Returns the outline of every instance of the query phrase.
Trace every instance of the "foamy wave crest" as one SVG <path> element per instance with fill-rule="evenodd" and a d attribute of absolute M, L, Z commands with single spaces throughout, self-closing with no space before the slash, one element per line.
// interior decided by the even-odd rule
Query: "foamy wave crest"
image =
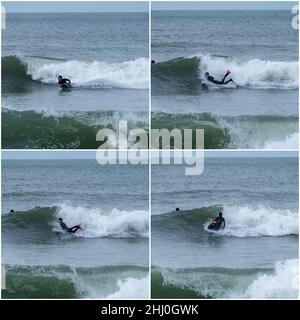
<path fill-rule="evenodd" d="M 149 297 L 149 277 L 147 277 L 140 279 L 132 278 L 128 278 L 124 280 L 119 280 L 117 284 L 118 286 L 118 290 L 114 293 L 109 295 L 104 299 L 148 299 Z"/>
<path fill-rule="evenodd" d="M 245 293 L 245 298 L 271 299 L 282 298 L 289 299 L 297 298 L 299 293 L 298 283 L 299 271 L 299 259 L 292 259 L 281 262 L 277 262 L 275 266 L 275 270 L 273 274 L 267 274 L 259 275 L 257 279 L 250 284 Z"/>
<path fill-rule="evenodd" d="M 232 72 L 231 77 L 241 86 L 247 86 L 259 89 L 277 88 L 286 89 L 295 89 L 299 87 L 299 75 L 298 71 L 299 67 L 298 61 L 271 61 L 267 60 L 253 59 L 246 61 L 239 61 L 232 59 L 220 57 L 215 57 L 208 55 L 199 55 L 201 62 L 200 66 L 202 77 L 205 71 L 207 71 L 217 79 L 223 77 L 225 70 L 229 69 Z"/>
<path fill-rule="evenodd" d="M 298 235 L 298 214 L 287 209 L 285 210 L 276 209 L 265 207 L 252 208 L 247 206 L 242 207 L 234 206 L 224 206 L 224 217 L 226 220 L 226 229 L 218 231 L 218 234 L 223 235 L 239 237 L 275 236 Z"/>
<path fill-rule="evenodd" d="M 286 139 L 283 140 L 266 142 L 264 149 L 298 149 L 299 138 L 299 134 L 298 133 L 295 133 L 288 135 Z"/>
<path fill-rule="evenodd" d="M 99 87 L 112 87 L 138 89 L 148 89 L 149 85 L 149 68 L 148 59 L 142 58 L 137 59 L 120 63 L 107 63 L 95 61 L 93 62 L 85 62 L 73 60 L 64 62 L 53 61 L 43 61 L 31 59 L 27 61 L 28 69 L 28 74 L 30 74 L 33 80 L 38 80 L 44 83 L 53 84 L 57 82 L 56 78 L 58 74 L 70 79 L 74 86 Z"/>
<path fill-rule="evenodd" d="M 65 223 L 69 226 L 80 224 L 86 228 L 86 231 L 82 232 L 78 232 L 74 235 L 81 237 L 91 238 L 100 237 L 114 237 L 118 238 L 139 237 L 148 237 L 148 230 L 149 226 L 148 217 L 148 212 L 140 210 L 128 211 L 123 211 L 116 209 L 110 211 L 106 211 L 96 208 L 77 207 L 66 204 L 63 204 L 59 206 L 58 216 L 64 219 Z"/>

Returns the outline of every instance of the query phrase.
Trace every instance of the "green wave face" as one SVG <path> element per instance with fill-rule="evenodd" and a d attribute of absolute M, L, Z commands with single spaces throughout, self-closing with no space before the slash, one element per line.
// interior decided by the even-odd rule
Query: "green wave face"
<path fill-rule="evenodd" d="M 4 110 L 2 113 L 2 147 L 8 149 L 13 149 L 17 148 L 32 149 L 96 149 L 104 142 L 96 141 L 96 135 L 98 131 L 104 128 L 112 128 L 117 135 L 118 133 L 119 120 L 126 116 L 124 116 L 118 112 L 106 111 L 79 113 L 69 113 L 61 116 L 47 115 L 31 111 L 24 111 Z M 128 120 L 128 130 L 135 128 L 147 128 L 147 123 L 142 120 Z"/>
<path fill-rule="evenodd" d="M 196 57 L 192 58 L 179 58 L 160 63 L 152 64 L 151 68 L 152 86 L 152 91 L 154 95 L 165 95 L 176 94 L 177 92 L 181 92 L 181 94 L 192 95 L 196 95 L 200 93 L 201 89 L 199 77 L 199 71 L 200 59 Z"/>
<path fill-rule="evenodd" d="M 81 268 L 65 266 L 12 266 L 6 265 L 6 289 L 2 291 L 2 298 L 7 299 L 58 299 L 67 298 L 71 299 L 86 298 L 104 298 L 109 295 L 113 294 L 119 290 L 120 281 L 125 281 L 129 278 L 140 280 L 147 276 L 148 268 L 133 266 L 112 266 L 88 268 Z"/>
<path fill-rule="evenodd" d="M 183 299 L 195 299 L 199 298 L 206 299 L 236 297 L 242 297 L 245 291 L 252 282 L 261 274 L 268 274 L 273 270 L 269 269 L 234 269 L 212 268 L 175 269 L 164 269 L 153 267 L 152 270 L 151 283 L 152 297 L 157 299 L 162 298 L 166 298 L 170 299 L 174 298 Z"/>
<path fill-rule="evenodd" d="M 228 116 L 217 116 L 210 113 L 192 114 L 180 114 L 152 113 L 152 129 L 160 129 L 165 128 L 171 131 L 175 128 L 182 130 L 187 129 L 193 129 L 193 148 L 196 148 L 195 129 L 204 129 L 204 145 L 205 149 L 243 148 L 267 148 L 268 144 L 274 143 L 281 144 L 285 148 L 284 146 L 292 136 L 298 134 L 298 116 L 277 116 L 255 115 L 230 117 Z"/>
<path fill-rule="evenodd" d="M 24 93 L 32 90 L 34 86 L 39 86 L 40 83 L 32 80 L 31 76 L 27 74 L 28 67 L 26 63 L 17 57 L 15 56 L 7 56 L 2 58 L 2 68 L 1 72 L 2 80 L 2 93 Z"/>

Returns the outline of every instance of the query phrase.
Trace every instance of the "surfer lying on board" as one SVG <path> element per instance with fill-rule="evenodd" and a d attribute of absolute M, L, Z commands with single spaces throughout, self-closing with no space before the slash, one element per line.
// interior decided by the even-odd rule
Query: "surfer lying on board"
<path fill-rule="evenodd" d="M 71 82 L 70 79 L 64 78 L 60 75 L 58 75 L 57 80 L 58 78 L 58 83 L 60 86 L 65 84 L 69 86 L 71 86 Z"/>
<path fill-rule="evenodd" d="M 213 79 L 215 78 L 208 73 L 210 72 L 205 72 L 204 76 L 206 80 L 215 84 L 224 85 L 225 85 L 231 82 L 235 84 L 235 83 L 231 78 L 227 80 L 226 81 L 227 76 L 231 73 L 228 69 L 224 76 L 222 80 L 220 81 Z"/>
<path fill-rule="evenodd" d="M 224 230 L 225 226 L 225 220 L 222 215 L 222 212 L 220 212 L 217 218 L 213 218 L 210 225 L 209 224 L 208 229 L 213 230 L 219 230 L 222 226 Z"/>
<path fill-rule="evenodd" d="M 79 225 L 76 225 L 70 228 L 65 224 L 62 218 L 59 218 L 59 223 L 62 229 L 67 232 L 72 233 L 74 233 L 79 230 L 83 231 L 86 230 Z"/>

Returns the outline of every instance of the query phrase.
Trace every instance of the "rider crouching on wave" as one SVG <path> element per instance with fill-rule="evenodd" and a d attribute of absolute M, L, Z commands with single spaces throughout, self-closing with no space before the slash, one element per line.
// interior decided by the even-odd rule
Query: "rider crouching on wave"
<path fill-rule="evenodd" d="M 64 78 L 60 75 L 59 74 L 57 78 L 58 80 L 58 84 L 61 85 L 66 84 L 71 85 L 71 83 L 70 79 Z"/>

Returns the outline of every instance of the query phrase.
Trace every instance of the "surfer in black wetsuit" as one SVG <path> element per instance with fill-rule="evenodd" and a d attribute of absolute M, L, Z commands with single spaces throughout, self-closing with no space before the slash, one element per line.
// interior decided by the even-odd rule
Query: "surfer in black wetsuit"
<path fill-rule="evenodd" d="M 221 81 L 215 80 L 213 76 L 212 76 L 207 72 L 205 72 L 204 76 L 206 80 L 215 84 L 224 85 L 225 85 L 231 82 L 234 83 L 235 83 L 231 78 L 226 81 L 225 81 L 227 77 L 231 72 L 228 69 L 224 76 L 222 80 Z"/>
<path fill-rule="evenodd" d="M 59 218 L 59 223 L 62 229 L 65 231 L 70 233 L 74 233 L 78 231 L 79 230 L 83 231 L 84 229 L 79 225 L 74 226 L 70 228 L 65 224 L 62 218 Z"/>
<path fill-rule="evenodd" d="M 213 230 L 218 230 L 222 227 L 224 230 L 225 226 L 225 220 L 222 215 L 222 212 L 220 212 L 217 218 L 213 218 L 211 223 L 208 227 L 208 229 Z"/>
<path fill-rule="evenodd" d="M 57 78 L 58 80 L 58 84 L 61 86 L 66 85 L 70 87 L 71 87 L 71 83 L 70 79 L 64 78 L 60 75 L 59 74 Z"/>

